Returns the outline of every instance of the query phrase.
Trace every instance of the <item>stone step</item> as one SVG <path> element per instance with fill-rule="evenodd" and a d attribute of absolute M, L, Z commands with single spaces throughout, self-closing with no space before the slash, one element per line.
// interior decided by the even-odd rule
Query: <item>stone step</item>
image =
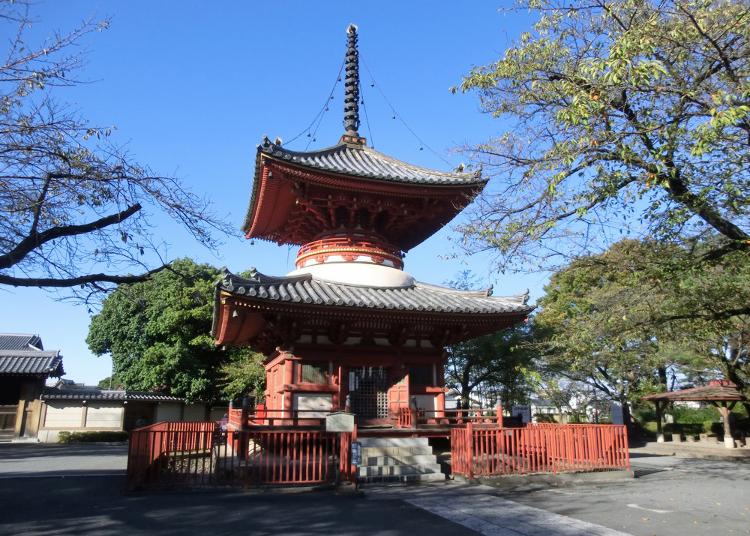
<path fill-rule="evenodd" d="M 411 447 L 425 447 L 429 446 L 428 438 L 424 437 L 365 437 L 358 439 L 362 447 Z"/>
<path fill-rule="evenodd" d="M 431 454 L 421 454 L 417 455 L 389 456 L 380 456 L 362 457 L 362 466 L 375 466 L 398 465 L 405 464 L 409 465 L 420 464 L 433 464 L 437 463 L 437 459 L 435 455 Z"/>
<path fill-rule="evenodd" d="M 399 456 L 422 455 L 428 455 L 432 454 L 432 447 L 428 446 L 402 447 L 365 447 L 361 449 L 361 454 L 363 458 L 368 457 L 391 456 L 397 457 Z"/>
<path fill-rule="evenodd" d="M 392 476 L 362 477 L 359 480 L 369 483 L 383 483 L 406 482 L 418 482 L 441 481 L 445 481 L 445 475 L 442 473 L 425 473 L 423 474 L 416 474 Z"/>
<path fill-rule="evenodd" d="M 419 464 L 417 465 L 404 465 L 382 466 L 362 466 L 358 468 L 358 477 L 372 477 L 397 476 L 437 473 L 442 475 L 441 469 L 439 464 Z"/>

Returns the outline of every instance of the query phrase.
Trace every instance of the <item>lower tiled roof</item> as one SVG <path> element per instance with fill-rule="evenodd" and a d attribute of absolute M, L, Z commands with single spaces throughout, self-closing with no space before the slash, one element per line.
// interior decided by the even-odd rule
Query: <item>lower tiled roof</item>
<path fill-rule="evenodd" d="M 57 377 L 63 375 L 62 361 L 62 357 L 58 351 L 20 350 L 0 350 L 0 375 L 49 375 Z"/>
<path fill-rule="evenodd" d="M 242 278 L 225 270 L 223 279 L 217 283 L 217 290 L 262 301 L 386 310 L 462 314 L 529 314 L 534 308 L 527 304 L 528 294 L 513 296 L 491 296 L 491 291 L 463 291 L 416 282 L 410 287 L 386 288 L 351 285 L 314 279 L 310 274 L 286 277 L 270 277 L 256 272 L 249 278 Z"/>

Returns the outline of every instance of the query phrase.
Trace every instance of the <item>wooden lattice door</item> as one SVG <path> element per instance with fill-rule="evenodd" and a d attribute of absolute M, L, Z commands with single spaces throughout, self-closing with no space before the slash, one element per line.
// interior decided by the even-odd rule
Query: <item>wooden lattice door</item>
<path fill-rule="evenodd" d="M 389 417 L 388 398 L 388 371 L 383 367 L 361 367 L 349 369 L 349 388 L 351 408 L 353 413 L 359 418 L 372 419 L 383 419 Z"/>

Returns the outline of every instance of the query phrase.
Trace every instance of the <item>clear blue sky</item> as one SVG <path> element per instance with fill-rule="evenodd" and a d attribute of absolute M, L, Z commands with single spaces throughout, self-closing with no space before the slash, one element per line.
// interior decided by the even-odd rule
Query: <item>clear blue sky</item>
<path fill-rule="evenodd" d="M 43 37 L 56 30 L 68 30 L 85 17 L 111 18 L 111 29 L 87 37 L 88 62 L 82 75 L 92 83 L 62 91 L 58 97 L 73 104 L 92 124 L 116 126 L 115 140 L 126 144 L 133 157 L 160 173 L 181 176 L 190 189 L 213 200 L 215 210 L 239 229 L 249 199 L 256 147 L 264 134 L 288 140 L 306 127 L 320 109 L 334 83 L 345 52 L 345 27 L 352 22 L 359 26 L 361 58 L 392 105 L 437 156 L 424 147 L 392 115 L 363 65 L 361 71 L 371 130 L 364 123 L 360 130 L 380 151 L 409 162 L 438 169 L 453 167 L 465 159 L 452 149 L 465 143 L 478 142 L 502 131 L 502 123 L 479 112 L 477 97 L 448 92 L 474 66 L 492 62 L 532 22 L 524 13 L 510 15 L 497 12 L 503 0 L 467 2 L 222 2 L 93 1 L 35 2 L 33 14 L 40 22 L 33 28 L 34 37 Z M 39 332 L 47 349 L 61 349 L 68 378 L 93 383 L 110 374 L 110 359 L 91 356 L 85 343 L 90 315 L 85 307 L 59 301 L 60 296 L 37 289 L 1 289 L 0 332 Z M 532 299 L 539 298 L 545 275 L 493 274 L 487 256 L 446 258 L 456 252 L 449 243 L 450 229 L 445 229 L 406 255 L 406 270 L 423 282 L 442 284 L 467 267 L 495 289 L 495 295 L 519 293 L 530 287 Z M 157 217 L 154 221 L 163 229 L 173 257 L 187 257 L 240 271 L 253 265 L 266 274 L 281 275 L 293 269 L 295 250 L 242 239 L 239 232 L 214 254 L 193 242 L 171 224 Z M 342 96 L 340 85 L 311 148 L 335 144 L 342 133 Z M 289 147 L 304 150 L 307 137 Z"/>

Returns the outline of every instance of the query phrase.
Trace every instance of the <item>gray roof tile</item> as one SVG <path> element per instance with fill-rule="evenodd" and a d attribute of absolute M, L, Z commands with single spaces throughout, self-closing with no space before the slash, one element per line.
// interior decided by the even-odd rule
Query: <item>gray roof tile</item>
<path fill-rule="evenodd" d="M 364 145 L 341 144 L 320 150 L 308 152 L 293 151 L 272 143 L 266 137 L 263 144 L 258 146 L 259 153 L 307 168 L 391 182 L 430 185 L 455 186 L 482 185 L 487 181 L 478 173 L 443 172 L 420 167 L 395 159 Z"/>
<path fill-rule="evenodd" d="M 184 399 L 158 393 L 121 390 L 106 390 L 93 387 L 86 388 L 45 388 L 41 396 L 42 400 L 65 400 L 130 401 L 163 401 L 182 402 Z"/>
<path fill-rule="evenodd" d="M 0 375 L 46 375 L 61 376 L 63 373 L 62 362 L 62 357 L 58 351 L 22 350 L 0 350 Z"/>
<path fill-rule="evenodd" d="M 250 278 L 245 279 L 225 271 L 224 278 L 217 284 L 217 288 L 234 294 L 272 302 L 285 302 L 372 309 L 411 311 L 421 311 L 435 313 L 499 314 L 507 313 L 528 314 L 534 308 L 527 304 L 529 294 L 501 297 L 490 296 L 490 292 L 463 291 L 416 282 L 413 286 L 402 288 L 385 288 L 350 285 L 314 279 L 310 274 L 286 277 L 269 277 L 257 272 Z"/>
<path fill-rule="evenodd" d="M 0 350 L 21 350 L 36 349 L 43 350 L 43 346 L 40 337 L 34 334 L 2 333 L 0 333 Z"/>

